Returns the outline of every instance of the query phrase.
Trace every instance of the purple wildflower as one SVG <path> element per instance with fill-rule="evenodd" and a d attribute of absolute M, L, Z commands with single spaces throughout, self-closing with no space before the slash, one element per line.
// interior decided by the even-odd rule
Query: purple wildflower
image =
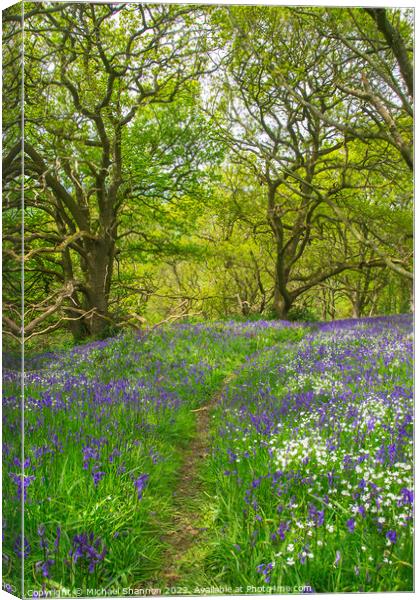
<path fill-rule="evenodd" d="M 281 522 L 278 527 L 277 532 L 279 536 L 282 541 L 285 539 L 285 533 L 289 528 L 289 526 L 287 522 Z"/>
<path fill-rule="evenodd" d="M 102 543 L 100 538 L 95 538 L 93 533 L 88 534 L 85 533 L 74 536 L 72 546 L 69 552 L 69 556 L 71 556 L 74 565 L 80 561 L 87 564 L 89 573 L 93 573 L 96 565 L 104 559 L 106 552 L 106 547 Z"/>
<path fill-rule="evenodd" d="M 114 448 L 110 455 L 108 459 L 110 463 L 113 463 L 115 458 L 121 456 L 121 452 L 118 448 Z"/>
<path fill-rule="evenodd" d="M 36 570 L 39 571 L 41 570 L 43 577 L 48 578 L 49 576 L 49 571 L 50 567 L 56 562 L 52 559 L 48 559 L 46 560 L 37 562 L 35 566 L 36 566 Z"/>
<path fill-rule="evenodd" d="M 26 538 L 26 537 L 22 539 L 22 535 L 20 534 L 16 539 L 13 547 L 15 552 L 19 558 L 25 558 L 30 554 L 31 548 L 29 543 Z"/>
<path fill-rule="evenodd" d="M 104 471 L 98 471 L 99 467 L 96 466 L 92 469 L 91 473 L 95 487 L 96 487 L 106 474 Z"/>
<path fill-rule="evenodd" d="M 353 518 L 351 518 L 347 520 L 346 524 L 349 532 L 352 533 L 354 532 L 355 528 L 355 519 Z"/>
<path fill-rule="evenodd" d="M 410 490 L 407 488 L 402 488 L 400 492 L 401 498 L 398 502 L 398 506 L 406 505 L 408 504 L 412 504 L 414 499 L 414 492 Z"/>
<path fill-rule="evenodd" d="M 40 538 L 40 548 L 43 549 L 47 550 L 48 548 L 48 543 L 45 537 L 45 525 L 42 524 L 38 527 L 37 532 Z"/>
<path fill-rule="evenodd" d="M 149 475 L 147 474 L 142 474 L 142 475 L 135 479 L 134 482 L 135 487 L 137 491 L 138 499 L 141 500 L 143 496 L 143 492 L 147 484 L 148 478 L 149 480 Z"/>
<path fill-rule="evenodd" d="M 393 530 L 389 530 L 388 532 L 387 530 L 386 537 L 388 541 L 389 539 L 389 543 L 395 544 L 397 539 L 397 535 L 395 531 Z"/>
<path fill-rule="evenodd" d="M 336 553 L 334 564 L 335 568 L 341 560 L 341 552 L 337 550 Z"/>
<path fill-rule="evenodd" d="M 56 532 L 56 537 L 54 541 L 54 547 L 57 552 L 58 550 L 60 541 L 61 533 L 61 528 L 59 527 L 57 527 Z"/>
<path fill-rule="evenodd" d="M 269 583 L 271 578 L 270 577 L 271 572 L 274 568 L 274 564 L 270 562 L 271 563 L 264 564 L 266 563 L 263 563 L 257 566 L 257 572 L 264 575 L 264 582 Z"/>
<path fill-rule="evenodd" d="M 22 498 L 22 491 L 23 495 L 24 502 L 27 498 L 27 489 L 31 482 L 36 479 L 35 476 L 26 476 L 13 473 L 9 473 L 9 475 L 17 486 L 18 490 L 17 491 L 17 497 L 20 501 Z"/>
<path fill-rule="evenodd" d="M 310 585 L 307 585 L 303 586 L 303 593 L 315 593 L 315 589 Z"/>
<path fill-rule="evenodd" d="M 89 461 L 92 460 L 97 460 L 100 458 L 98 450 L 88 446 L 85 446 L 82 448 L 83 452 L 83 469 L 86 470 L 89 468 Z"/>
<path fill-rule="evenodd" d="M 27 469 L 30 465 L 30 458 L 24 459 L 23 466 L 22 468 L 22 463 L 20 459 L 18 457 L 14 457 L 13 462 L 13 464 L 19 468 Z"/>

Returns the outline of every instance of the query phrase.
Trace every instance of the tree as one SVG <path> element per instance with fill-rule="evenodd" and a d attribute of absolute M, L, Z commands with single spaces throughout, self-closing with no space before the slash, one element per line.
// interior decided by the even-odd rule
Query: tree
<path fill-rule="evenodd" d="M 5 331 L 21 337 L 22 266 L 24 270 L 25 306 L 23 318 L 26 338 L 66 327 L 78 338 L 106 335 L 121 325 L 164 320 L 198 312 L 206 316 L 268 314 L 271 306 L 279 318 L 288 318 L 290 309 L 322 311 L 325 315 L 358 314 L 406 306 L 412 276 L 412 14 L 410 10 L 288 7 L 246 7 L 67 3 L 25 3 L 25 132 L 21 131 L 22 70 L 20 66 L 21 16 L 14 7 L 4 13 L 4 199 Z M 392 285 L 398 299 L 393 304 L 385 299 Z M 23 216 L 25 225 L 23 244 L 21 234 Z"/>
<path fill-rule="evenodd" d="M 199 89 L 197 84 L 189 93 L 186 89 L 181 96 L 169 105 L 154 106 L 138 115 L 127 134 L 124 144 L 127 169 L 127 179 L 131 189 L 128 207 L 132 207 L 131 211 L 122 210 L 119 221 L 118 248 L 118 264 L 121 269 L 115 288 L 120 298 L 134 299 L 139 290 L 144 291 L 141 281 L 143 276 L 140 265 L 146 266 L 146 271 L 160 263 L 178 261 L 191 258 L 199 251 L 193 240 L 198 218 L 203 212 L 208 201 L 208 189 L 212 176 L 208 165 L 214 169 L 221 160 L 222 152 L 220 146 L 211 140 L 209 123 L 200 110 L 195 94 Z"/>
<path fill-rule="evenodd" d="M 302 102 L 320 118 L 338 130 L 369 144 L 373 140 L 381 141 L 396 148 L 409 170 L 413 169 L 412 147 L 413 123 L 412 67 L 413 43 L 412 11 L 396 9 L 368 9 L 348 8 L 328 9 L 292 8 L 291 11 L 302 27 L 315 43 L 328 44 L 329 50 L 322 53 L 325 69 L 331 73 L 330 90 L 331 97 L 341 98 L 342 104 L 349 109 L 332 115 L 324 114 L 302 94 L 291 86 L 286 74 L 282 73 L 273 65 L 281 82 L 295 98 Z M 394 23 L 389 21 L 389 15 Z"/>
<path fill-rule="evenodd" d="M 339 101 L 329 98 L 330 76 L 321 57 L 329 51 L 323 39 L 309 46 L 299 21 L 291 18 L 289 13 L 275 9 L 255 8 L 231 10 L 234 54 L 227 71 L 225 87 L 226 116 L 224 122 L 217 116 L 225 106 L 220 106 L 214 117 L 218 122 L 220 133 L 229 143 L 232 153 L 232 160 L 248 167 L 266 191 L 267 205 L 267 219 L 272 231 L 276 247 L 275 260 L 274 310 L 279 318 L 286 318 L 293 303 L 298 297 L 327 279 L 347 269 L 362 269 L 383 266 L 383 261 L 358 262 L 357 257 L 342 256 L 314 265 L 308 274 L 300 278 L 295 276 L 313 238 L 315 220 L 320 218 L 319 208 L 326 203 L 335 207 L 339 193 L 350 185 L 347 174 L 358 168 L 351 160 L 349 146 L 353 138 L 338 131 L 319 115 L 335 114 Z M 287 73 L 288 86 L 279 86 L 276 81 L 278 72 Z M 317 106 L 317 111 L 310 110 L 307 106 Z M 298 100 L 297 96 L 306 98 L 305 103 Z M 291 94 L 289 88 L 297 90 L 296 94 Z"/>
<path fill-rule="evenodd" d="M 23 181 L 22 172 L 22 121 L 21 117 L 22 103 L 22 66 L 23 62 L 22 49 L 22 30 L 20 20 L 14 21 L 8 19 L 15 9 L 9 8 L 2 12 L 3 27 L 2 48 L 2 85 L 3 89 L 2 122 L 3 150 L 3 164 L 2 175 L 3 181 L 2 224 L 3 236 L 2 240 L 3 252 L 2 277 L 3 283 L 3 333 L 12 333 L 21 341 L 22 297 L 22 266 L 19 259 L 22 249 L 21 233 L 22 229 L 22 185 Z"/>
<path fill-rule="evenodd" d="M 49 219 L 43 232 L 28 231 L 25 241 L 32 245 L 25 259 L 41 254 L 56 264 L 59 276 L 55 277 L 54 302 L 42 307 L 41 321 L 65 305 L 64 318 L 68 320 L 75 336 L 101 335 L 110 323 L 109 300 L 116 254 L 120 215 L 137 196 L 142 185 L 141 178 L 133 186 L 124 154 L 126 136 L 136 116 L 156 105 L 172 103 L 189 82 L 205 71 L 209 39 L 206 34 L 205 12 L 186 6 L 121 4 L 117 5 L 73 4 L 50 5 L 41 3 L 27 6 L 25 21 L 25 130 L 26 216 L 41 213 Z M 27 323 L 27 330 L 32 332 L 32 324 Z"/>

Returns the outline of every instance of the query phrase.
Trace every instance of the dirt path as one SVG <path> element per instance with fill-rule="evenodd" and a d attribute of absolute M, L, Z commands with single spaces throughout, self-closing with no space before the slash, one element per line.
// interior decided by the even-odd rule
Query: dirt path
<path fill-rule="evenodd" d="M 203 462 L 210 452 L 210 423 L 213 410 L 219 401 L 225 388 L 233 378 L 233 373 L 224 380 L 222 388 L 214 395 L 206 406 L 193 410 L 192 414 L 196 416 L 196 433 L 184 455 L 183 462 L 178 474 L 178 484 L 174 492 L 174 506 L 175 510 L 172 531 L 164 537 L 164 542 L 169 545 L 163 560 L 164 569 L 161 575 L 160 585 L 164 588 L 173 588 L 173 593 L 182 593 L 182 589 L 178 589 L 184 578 L 194 571 L 195 560 L 199 558 L 198 546 L 206 535 L 205 518 L 201 509 L 203 505 L 204 486 L 200 476 L 200 471 Z"/>

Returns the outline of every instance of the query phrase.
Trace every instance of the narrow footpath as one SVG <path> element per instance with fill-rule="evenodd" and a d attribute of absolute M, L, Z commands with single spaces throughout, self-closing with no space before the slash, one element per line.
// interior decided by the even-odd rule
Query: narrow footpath
<path fill-rule="evenodd" d="M 199 550 L 203 545 L 211 516 L 205 514 L 206 495 L 203 482 L 200 475 L 205 460 L 211 450 L 210 445 L 211 441 L 210 431 L 212 414 L 226 387 L 236 375 L 232 374 L 225 378 L 221 388 L 210 400 L 205 406 L 191 411 L 196 420 L 196 433 L 184 455 L 182 464 L 178 474 L 178 483 L 174 492 L 174 514 L 172 530 L 164 536 L 164 541 L 168 546 L 163 559 L 163 570 L 156 582 L 161 588 L 161 593 L 182 594 L 193 592 L 186 582 L 194 580 L 193 573 L 197 570 L 203 550 Z"/>

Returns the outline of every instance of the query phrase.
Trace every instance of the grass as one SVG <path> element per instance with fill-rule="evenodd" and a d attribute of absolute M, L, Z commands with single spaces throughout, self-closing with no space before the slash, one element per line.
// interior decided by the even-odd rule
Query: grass
<path fill-rule="evenodd" d="M 316 591 L 384 591 L 412 589 L 412 443 L 411 355 L 408 323 L 400 319 L 392 323 L 377 321 L 348 326 L 306 337 L 300 344 L 276 346 L 258 355 L 253 363 L 245 366 L 230 387 L 214 421 L 214 452 L 204 471 L 217 498 L 218 514 L 212 533 L 212 547 L 203 570 L 215 584 L 248 587 L 266 586 L 276 590 L 305 585 Z"/>
<path fill-rule="evenodd" d="M 187 324 L 167 327 L 140 334 L 130 334 L 31 359 L 25 382 L 25 486 L 21 483 L 18 375 L 10 369 L 4 373 L 4 483 L 4 582 L 19 589 L 20 553 L 25 555 L 25 592 L 89 595 L 89 588 L 122 594 L 122 588 L 158 587 L 169 593 L 302 591 L 303 586 L 316 591 L 387 591 L 412 589 L 412 468 L 411 320 L 402 317 L 328 324 L 305 329 L 277 322 Z M 206 460 L 188 457 L 204 425 L 196 409 L 207 406 L 216 395 L 220 397 L 210 416 L 212 451 Z M 168 563 L 182 537 L 174 525 L 178 511 L 181 520 L 200 532 L 178 549 L 175 584 L 167 576 Z M 194 474 L 178 501 L 174 496 L 186 467 L 186 458 L 194 461 Z M 25 538 L 20 537 L 20 505 L 22 490 L 25 497 Z"/>
<path fill-rule="evenodd" d="M 4 514 L 5 581 L 19 589 L 20 556 L 22 549 L 20 530 L 20 508 L 22 488 L 25 496 L 25 590 L 46 590 L 64 593 L 80 588 L 85 595 L 90 587 L 108 589 L 148 582 L 160 570 L 165 547 L 161 535 L 171 528 L 173 512 L 173 493 L 183 453 L 195 433 L 195 415 L 192 410 L 206 403 L 218 389 L 226 375 L 252 353 L 284 335 L 283 327 L 242 326 L 223 324 L 208 327 L 199 324 L 162 329 L 140 336 L 133 334 L 102 342 L 93 343 L 51 356 L 37 357 L 32 362 L 36 369 L 28 372 L 25 387 L 25 485 L 21 486 L 20 441 L 18 436 L 20 421 L 18 377 L 12 372 L 7 373 L 4 382 Z M 145 480 L 144 489 L 136 488 L 143 475 Z M 80 542 L 74 536 L 94 536 Z M 59 543 L 54 543 L 60 530 Z"/>

